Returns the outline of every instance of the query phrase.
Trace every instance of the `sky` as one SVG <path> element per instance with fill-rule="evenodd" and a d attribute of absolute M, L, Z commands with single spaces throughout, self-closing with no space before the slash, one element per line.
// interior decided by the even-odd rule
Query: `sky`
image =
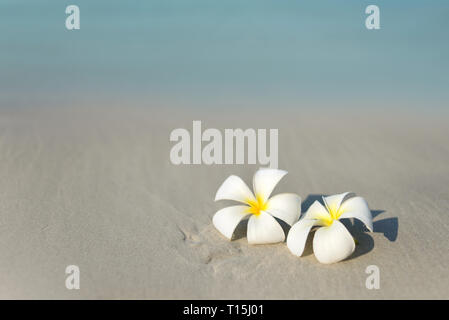
<path fill-rule="evenodd" d="M 206 103 L 212 108 L 228 101 L 245 101 L 250 107 L 266 103 L 282 107 L 365 105 L 391 104 L 430 108 L 447 108 L 449 95 L 449 46 L 448 35 L 449 1 L 403 1 L 271 0 L 129 0 L 125 1 L 95 0 L 46 1 L 0 0 L 0 106 L 16 102 L 27 103 L 54 96 L 79 96 L 97 98 L 117 95 L 139 101 L 175 101 L 180 106 Z M 81 29 L 69 31 L 65 27 L 65 7 L 72 4 L 78 5 L 81 12 Z M 374 3 L 380 7 L 380 30 L 367 30 L 365 26 L 365 7 Z"/>

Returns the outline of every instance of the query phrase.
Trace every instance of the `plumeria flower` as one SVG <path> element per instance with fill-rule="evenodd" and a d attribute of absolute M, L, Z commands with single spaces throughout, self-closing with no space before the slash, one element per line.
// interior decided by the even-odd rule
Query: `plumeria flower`
<path fill-rule="evenodd" d="M 352 193 L 345 193 L 331 196 L 323 197 L 325 208 L 320 202 L 316 201 L 312 204 L 303 217 L 290 229 L 287 240 L 287 246 L 292 253 L 297 256 L 301 256 L 303 252 L 308 235 L 312 227 L 318 226 L 313 239 L 313 250 L 316 257 L 321 263 L 329 264 L 343 260 L 353 253 L 355 246 L 354 239 L 346 228 L 339 220 L 346 218 L 356 218 L 363 222 L 367 228 L 371 231 L 373 230 L 372 215 L 367 203 L 362 197 L 357 197 Z"/>
<path fill-rule="evenodd" d="M 214 226 L 227 238 L 231 240 L 234 231 L 241 220 L 250 215 L 247 227 L 247 235 L 248 243 L 253 244 L 264 244 L 281 242 L 285 240 L 285 235 L 283 229 L 274 217 L 278 218 L 290 225 L 299 220 L 301 204 L 301 199 L 297 194 L 285 193 L 279 194 L 270 198 L 271 193 L 278 183 L 288 172 L 281 170 L 264 168 L 259 170 L 254 174 L 253 181 L 253 187 L 254 193 L 251 191 L 242 179 L 234 175 L 229 176 L 218 189 L 215 200 L 232 200 L 240 202 L 244 204 L 224 208 L 215 213 L 213 220 Z"/>

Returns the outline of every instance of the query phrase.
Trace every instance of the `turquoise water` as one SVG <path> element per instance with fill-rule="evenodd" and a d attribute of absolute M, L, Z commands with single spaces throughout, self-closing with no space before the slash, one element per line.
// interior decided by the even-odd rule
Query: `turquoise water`
<path fill-rule="evenodd" d="M 281 105 L 304 100 L 316 104 L 358 104 L 365 101 L 412 103 L 428 106 L 446 106 L 449 96 L 449 48 L 448 35 L 449 1 L 340 1 L 192 0 L 108 1 L 104 0 L 38 1 L 0 0 L 0 100 L 33 95 L 96 94 L 134 96 L 150 99 L 154 97 L 187 101 L 241 99 L 257 103 L 266 99 L 276 101 Z M 69 31 L 65 29 L 65 7 L 71 4 L 79 5 L 81 13 L 81 30 Z M 381 30 L 371 31 L 366 29 L 364 8 L 370 4 L 377 4 L 381 11 Z"/>

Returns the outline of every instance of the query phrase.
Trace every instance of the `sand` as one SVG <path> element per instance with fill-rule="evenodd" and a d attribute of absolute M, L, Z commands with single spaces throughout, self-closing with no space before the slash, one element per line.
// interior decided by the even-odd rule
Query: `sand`
<path fill-rule="evenodd" d="M 156 111 L 150 107 L 83 107 L 0 108 L 0 298 L 49 299 L 343 299 L 449 299 L 448 255 L 449 213 L 449 129 L 446 115 L 402 112 L 390 113 L 386 112 L 276 111 L 243 112 L 236 110 Z M 170 144 L 169 135 L 174 128 L 184 127 L 191 130 L 193 120 L 202 120 L 204 128 L 279 128 L 279 167 L 289 172 L 274 192 L 296 192 L 303 198 L 303 210 L 321 195 L 353 191 L 367 200 L 374 215 L 374 233 L 363 232 L 360 224 L 348 225 L 359 243 L 353 256 L 347 260 L 333 265 L 321 265 L 314 257 L 309 240 L 305 258 L 298 258 L 290 254 L 285 244 L 248 246 L 242 226 L 237 231 L 237 239 L 230 243 L 216 231 L 211 222 L 214 212 L 230 203 L 216 203 L 212 200 L 219 185 L 231 174 L 238 174 L 249 183 L 258 165 L 174 166 L 169 159 Z M 68 290 L 65 286 L 65 267 L 72 264 L 80 267 L 80 290 Z M 380 290 L 370 290 L 365 287 L 366 267 L 374 264 L 380 268 Z"/>

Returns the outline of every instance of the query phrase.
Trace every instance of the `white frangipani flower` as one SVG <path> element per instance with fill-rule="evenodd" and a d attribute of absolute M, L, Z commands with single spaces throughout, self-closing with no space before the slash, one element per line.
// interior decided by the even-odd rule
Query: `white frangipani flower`
<path fill-rule="evenodd" d="M 231 239 L 235 229 L 241 220 L 250 215 L 247 227 L 247 235 L 248 243 L 253 244 L 264 244 L 281 242 L 285 240 L 285 235 L 283 229 L 274 217 L 281 219 L 290 225 L 297 221 L 300 215 L 301 199 L 297 194 L 285 193 L 279 194 L 270 198 L 271 193 L 277 184 L 287 172 L 282 170 L 274 169 L 262 168 L 255 173 L 253 179 L 253 185 L 254 195 L 242 179 L 234 175 L 229 176 L 218 189 L 215 200 L 233 200 L 246 204 L 227 207 L 216 212 L 213 218 L 213 224 L 226 238 Z"/>
<path fill-rule="evenodd" d="M 370 231 L 373 231 L 372 215 L 367 203 L 362 197 L 357 197 L 352 193 L 345 193 L 331 196 L 323 197 L 325 208 L 319 201 L 315 201 L 300 220 L 290 229 L 287 239 L 287 245 L 289 249 L 294 255 L 298 256 L 302 255 L 309 232 L 313 226 L 317 226 L 321 227 L 315 233 L 313 240 L 313 250 L 315 255 L 319 262 L 327 264 L 334 263 L 343 260 L 353 253 L 355 246 L 354 239 L 346 228 L 339 220 L 346 218 L 356 218 L 363 222 Z"/>

